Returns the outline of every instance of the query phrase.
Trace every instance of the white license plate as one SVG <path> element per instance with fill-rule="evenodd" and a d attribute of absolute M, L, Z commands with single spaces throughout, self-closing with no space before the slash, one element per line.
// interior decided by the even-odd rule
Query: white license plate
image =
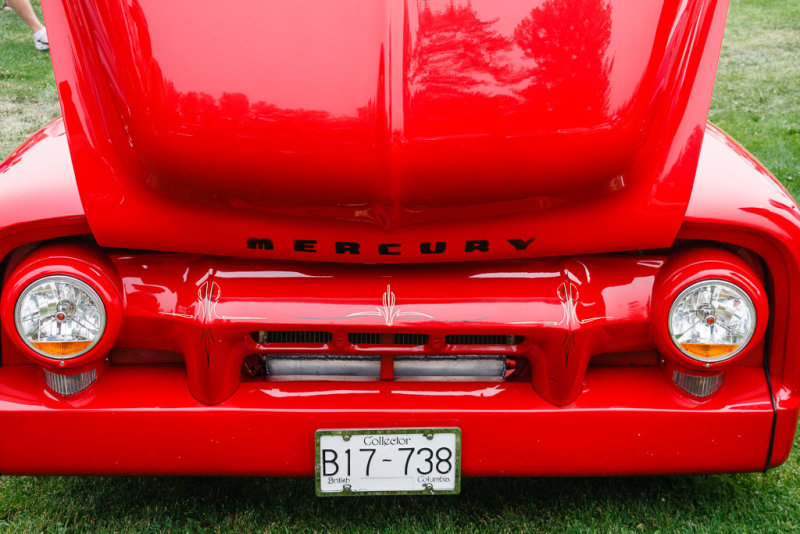
<path fill-rule="evenodd" d="M 458 493 L 460 488 L 461 433 L 459 428 L 431 429 L 351 430 L 318 430 L 315 437 L 316 463 L 316 488 L 319 496 L 370 494 L 435 493 Z"/>

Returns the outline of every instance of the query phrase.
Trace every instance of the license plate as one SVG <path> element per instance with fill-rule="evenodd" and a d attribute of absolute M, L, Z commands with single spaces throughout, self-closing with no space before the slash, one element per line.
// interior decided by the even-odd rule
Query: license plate
<path fill-rule="evenodd" d="M 460 490 L 461 431 L 457 428 L 437 428 L 433 429 L 350 430 L 318 430 L 315 437 L 316 465 L 316 485 L 317 495 L 330 496 L 375 494 L 456 494 Z"/>

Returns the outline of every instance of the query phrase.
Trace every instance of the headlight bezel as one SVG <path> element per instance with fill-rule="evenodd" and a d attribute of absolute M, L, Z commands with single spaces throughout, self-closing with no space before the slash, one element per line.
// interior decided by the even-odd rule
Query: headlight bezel
<path fill-rule="evenodd" d="M 78 373 L 94 367 L 108 356 L 115 346 L 122 331 L 122 303 L 123 287 L 115 266 L 107 256 L 95 246 L 80 241 L 55 243 L 40 247 L 18 262 L 4 284 L 0 301 L 0 315 L 9 319 L 2 321 L 2 328 L 7 338 L 19 352 L 23 356 L 47 369 L 61 373 Z M 17 330 L 15 312 L 18 299 L 25 289 L 38 280 L 49 276 L 65 276 L 74 278 L 87 285 L 98 294 L 105 309 L 105 327 L 99 341 L 80 355 L 69 359 L 55 359 L 41 354 L 28 345 Z"/>
<path fill-rule="evenodd" d="M 678 365 L 680 369 L 709 372 L 729 367 L 750 358 L 754 351 L 761 346 L 769 319 L 769 304 L 763 280 L 763 272 L 743 257 L 730 250 L 709 246 L 685 247 L 670 255 L 659 273 L 654 285 L 651 307 L 652 334 L 655 348 L 664 359 Z M 755 324 L 751 337 L 734 353 L 722 358 L 695 358 L 685 353 L 674 341 L 670 327 L 671 315 L 674 303 L 693 286 L 712 280 L 732 285 L 749 298 L 754 310 Z"/>

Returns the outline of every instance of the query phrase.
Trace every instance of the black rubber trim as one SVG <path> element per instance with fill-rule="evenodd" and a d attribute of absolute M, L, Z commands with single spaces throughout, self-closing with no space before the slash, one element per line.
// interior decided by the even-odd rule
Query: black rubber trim
<path fill-rule="evenodd" d="M 3 286 L 3 280 L 6 278 L 9 261 L 9 259 L 13 251 L 8 253 L 8 255 L 0 260 L 0 292 L 2 292 Z M 0 347 L 0 367 L 4 366 L 3 365 L 3 360 L 2 347 Z M 0 338 L 4 335 L 1 331 L 0 333 Z M 2 321 L 2 317 L 0 317 L 0 322 Z"/>
<path fill-rule="evenodd" d="M 777 406 L 771 382 L 771 377 L 769 367 L 769 363 L 768 350 L 765 350 L 764 365 L 765 376 L 770 397 L 773 413 L 773 418 L 771 427 L 770 438 L 765 465 L 763 471 L 766 472 L 770 467 L 774 444 L 775 435 L 777 423 Z"/>
<path fill-rule="evenodd" d="M 769 444 L 763 472 L 767 472 L 769 470 L 773 452 L 775 436 L 777 424 L 777 404 L 771 382 L 770 363 L 770 356 L 772 348 L 772 330 L 769 324 L 765 336 L 763 364 L 766 382 L 770 398 L 773 414 L 773 418 L 771 427 Z M 762 261 L 762 265 L 765 278 L 766 286 L 772 288 L 774 293 L 774 287 L 768 271 Z M 774 317 L 774 309 L 772 299 L 769 300 L 769 309 L 770 317 Z"/>

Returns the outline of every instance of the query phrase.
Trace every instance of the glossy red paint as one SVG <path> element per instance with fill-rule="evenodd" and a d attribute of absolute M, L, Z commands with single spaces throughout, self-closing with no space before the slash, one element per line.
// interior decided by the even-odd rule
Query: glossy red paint
<path fill-rule="evenodd" d="M 102 246 L 314 261 L 402 263 L 532 257 L 666 247 L 672 243 L 687 205 L 706 120 L 727 6 L 727 0 L 641 2 L 637 0 L 535 0 L 508 2 L 489 0 L 388 0 L 364 2 L 308 0 L 301 3 L 245 2 L 237 10 L 210 15 L 186 0 L 163 2 L 156 0 L 75 2 L 44 0 L 55 72 L 82 199 L 93 234 Z M 240 12 L 247 12 L 248 31 L 241 31 Z"/>
<path fill-rule="evenodd" d="M 800 299 L 800 211 L 788 193 L 741 147 L 705 122 L 727 1 L 649 2 L 584 0 L 527 2 L 310 2 L 277 6 L 255 2 L 246 8 L 268 31 L 243 35 L 220 13 L 213 32 L 238 51 L 252 50 L 252 69 L 231 63 L 225 46 L 187 55 L 181 42 L 208 31 L 209 15 L 184 3 L 44 0 L 69 145 L 61 121 L 53 122 L 0 166 L 0 258 L 5 259 L 0 387 L 0 471 L 11 473 L 149 473 L 310 475 L 313 471 L 313 433 L 320 428 L 458 426 L 463 432 L 463 471 L 468 475 L 550 475 L 676 473 L 757 470 L 783 463 L 791 448 L 800 408 L 800 319 L 789 304 Z M 7 313 L 23 277 L 66 270 L 108 280 L 108 300 L 120 303 L 120 333 L 111 337 L 96 383 L 80 394 L 64 398 L 46 390 L 41 370 L 14 340 Z M 671 384 L 672 369 L 699 372 L 668 353 L 660 318 L 674 284 L 711 274 L 736 280 L 768 298 L 769 311 L 758 306 L 765 340 L 726 366 L 721 389 L 705 400 L 695 399 Z M 507 354 L 530 362 L 526 373 L 495 383 L 400 382 L 288 382 L 242 377 L 242 360 L 249 355 L 277 353 L 362 354 Z M 332 339 L 316 345 L 260 344 L 250 333 L 271 330 L 329 330 Z M 413 347 L 355 345 L 349 332 L 426 333 L 430 341 Z M 447 334 L 499 334 L 525 337 L 518 344 L 475 347 L 447 343 Z M 251 237 L 262 239 L 262 249 L 246 249 Z M 155 358 L 185 365 L 144 365 Z M 52 455 L 56 441 L 72 454 Z M 173 11 L 180 10 L 183 25 L 173 25 Z"/>
<path fill-rule="evenodd" d="M 165 350 L 184 355 L 190 390 L 202 403 L 217 404 L 239 388 L 241 364 L 246 355 L 262 353 L 332 353 L 511 354 L 526 357 L 532 367 L 533 385 L 541 397 L 555 405 L 568 404 L 580 394 L 584 372 L 591 358 L 598 354 L 652 349 L 648 307 L 653 281 L 664 259 L 657 256 L 583 257 L 560 260 L 421 266 L 345 266 L 246 260 L 159 254 L 149 255 L 111 256 L 125 288 L 124 333 L 118 347 Z M 423 333 L 431 336 L 427 344 L 411 347 L 357 347 L 348 341 L 349 332 Z M 275 346 L 257 345 L 250 333 L 261 330 L 332 332 L 330 343 Z M 524 336 L 524 342 L 514 346 L 462 346 L 446 343 L 446 335 L 495 334 Z"/>
<path fill-rule="evenodd" d="M 26 257 L 10 275 L 3 286 L 0 308 L 4 317 L 13 318 L 15 307 L 20 295 L 30 284 L 43 277 L 54 275 L 66 275 L 84 282 L 95 290 L 99 295 L 105 308 L 106 316 L 105 327 L 100 340 L 91 350 L 75 358 L 58 360 L 46 357 L 30 349 L 17 333 L 14 320 L 4 320 L 2 326 L 7 337 L 26 356 L 50 371 L 68 374 L 85 371 L 98 366 L 98 361 L 104 360 L 116 344 L 122 324 L 122 295 L 120 281 L 109 259 L 95 247 L 87 244 L 70 244 L 44 246 L 37 249 Z"/>
<path fill-rule="evenodd" d="M 464 474 L 590 474 L 642 472 L 697 472 L 761 468 L 766 457 L 773 414 L 766 382 L 757 361 L 726 369 L 726 383 L 719 393 L 701 402 L 672 387 L 670 374 L 653 365 L 634 368 L 606 365 L 617 355 L 652 350 L 650 307 L 654 285 L 667 257 L 631 254 L 476 264 L 417 266 L 350 266 L 246 260 L 176 254 L 112 253 L 104 273 L 120 277 L 124 331 L 115 347 L 180 353 L 186 368 L 105 365 L 97 383 L 84 393 L 65 399 L 44 391 L 38 368 L 8 365 L 9 382 L 40 400 L 8 399 L 6 415 L 14 426 L 19 410 L 57 436 L 67 412 L 73 415 L 72 424 L 91 431 L 69 435 L 82 454 L 56 465 L 33 466 L 19 453 L 10 472 L 137 473 L 311 474 L 312 463 L 302 439 L 322 427 L 457 425 L 470 436 L 470 452 L 464 456 Z M 526 358 L 531 367 L 531 382 L 478 383 L 346 382 L 321 383 L 241 382 L 242 360 L 251 353 L 509 354 Z M 18 280 L 34 271 L 50 274 L 95 254 L 77 245 L 56 245 L 40 249 L 18 265 L 3 299 L 3 314 L 13 302 Z M 426 333 L 431 341 L 420 347 L 363 347 L 349 343 L 347 333 L 364 331 Z M 259 329 L 332 331 L 329 344 L 258 344 L 249 334 Z M 498 333 L 526 337 L 520 345 L 468 347 L 447 344 L 445 335 Z M 158 440 L 159 460 L 133 452 L 117 440 L 132 425 Z M 578 446 L 583 432 L 592 432 L 604 461 L 566 459 L 564 451 Z M 498 445 L 514 440 L 536 444 L 525 459 L 495 453 Z M 281 457 L 281 462 L 243 461 L 242 451 L 268 438 L 263 458 Z M 217 444 L 210 450 L 174 462 L 181 445 L 196 441 Z M 675 439 L 666 439 L 679 425 L 692 445 L 692 454 L 674 455 Z M 726 252 L 708 248 L 702 256 L 714 265 L 731 260 Z M 604 367 L 588 367 L 592 357 L 607 354 Z M 710 425 L 711 415 L 728 421 L 732 424 Z M 287 441 L 274 440 L 276 425 Z M 555 450 L 561 450 L 561 462 L 552 460 Z M 600 406 L 615 409 L 597 414 Z M 634 449 L 642 457 L 632 462 Z"/>
<path fill-rule="evenodd" d="M 0 164 L 0 259 L 5 258 L 14 250 L 33 242 L 61 237 L 86 234 L 90 232 L 79 197 L 62 119 L 57 119 L 35 134 Z"/>
<path fill-rule="evenodd" d="M 104 365 L 99 381 L 84 393 L 65 399 L 48 394 L 39 370 L 4 336 L 3 364 L 0 374 L 0 417 L 22 437 L 3 440 L 2 469 L 7 472 L 56 473 L 309 473 L 309 458 L 303 454 L 303 437 L 321 422 L 350 427 L 387 426 L 447 420 L 471 429 L 476 448 L 465 457 L 466 474 L 567 474 L 700 472 L 760 469 L 767 457 L 773 413 L 757 354 L 727 370 L 722 390 L 706 401 L 695 400 L 671 385 L 668 374 L 656 367 L 588 367 L 577 398 L 561 409 L 546 400 L 533 383 L 508 382 L 488 387 L 517 392 L 485 405 L 477 385 L 396 383 L 340 384 L 245 382 L 214 406 L 206 406 L 190 393 L 191 373 L 170 367 Z M 579 281 L 578 319 L 595 311 L 625 318 L 621 331 L 610 325 L 600 335 L 622 351 L 650 348 L 648 294 L 664 256 L 611 255 L 591 258 L 592 270 L 582 269 L 579 258 L 435 266 L 341 266 L 301 263 L 273 263 L 172 254 L 110 253 L 125 296 L 124 330 L 117 346 L 182 349 L 176 331 L 198 333 L 194 319 L 172 316 L 173 328 L 154 326 L 163 312 L 192 316 L 200 307 L 197 290 L 204 274 L 227 275 L 236 291 L 215 310 L 223 316 L 261 311 L 265 305 L 246 288 L 251 282 L 278 296 L 279 305 L 302 306 L 300 295 L 317 297 L 321 308 L 350 312 L 375 305 L 379 296 L 371 290 L 385 270 L 410 287 L 409 301 L 398 300 L 400 311 L 412 311 L 405 304 L 447 309 L 491 311 L 501 318 L 486 323 L 496 327 L 514 315 L 534 312 L 525 302 L 538 289 L 556 291 L 537 305 L 537 314 L 555 317 L 569 292 L 560 292 L 548 275 Z M 772 364 L 777 416 L 770 466 L 782 463 L 790 449 L 798 413 L 794 351 L 797 337 L 783 326 L 792 319 L 787 303 L 797 286 L 790 284 L 799 263 L 791 249 L 800 233 L 800 219 L 790 197 L 761 167 L 716 129 L 708 129 L 695 190 L 681 238 L 707 241 L 715 236 L 758 252 L 765 260 L 773 298 L 768 357 Z M 265 440 L 277 423 L 292 438 L 273 452 L 283 461 L 270 465 L 244 464 L 239 446 Z M 541 455 L 519 457 L 496 453 L 503 445 L 488 437 L 497 429 L 535 440 Z M 35 444 L 66 436 L 83 452 L 57 464 L 45 461 L 27 437 L 38 437 Z M 164 437 L 147 448 L 131 447 L 127 431 L 134 426 Z M 599 463 L 575 450 L 587 435 L 603 443 L 603 462 Z M 443 404 L 393 404 L 398 386 L 429 403 L 449 391 Z M 452 270 L 474 284 L 459 292 L 448 286 Z M 205 390 L 224 398 L 224 383 L 232 374 L 212 377 L 221 386 Z M 730 183 L 748 183 L 749 195 L 731 195 Z M 373 386 L 379 390 L 365 405 L 359 389 Z M 279 407 L 263 402 L 265 388 L 283 403 Z M 38 143 L 65 142 L 64 138 L 43 136 Z M 726 206 L 715 205 L 722 193 L 732 197 Z M 529 411 L 520 415 L 520 400 L 530 400 Z M 469 410 L 454 408 L 451 401 L 465 407 L 463 397 L 470 399 Z M 593 272 L 606 273 L 593 284 L 588 282 Z M 198 449 L 195 442 L 223 444 Z M 85 433 L 66 432 L 74 423 Z M 224 331 L 236 321 L 219 321 Z M 619 362 L 636 361 L 623 352 Z M 636 282 L 635 268 L 646 274 Z M 468 322 L 453 326 L 471 331 Z M 519 278 L 527 282 L 521 296 Z M 471 277 L 489 272 L 494 278 Z M 614 359 L 603 354 L 603 366 Z M 252 425 L 254 419 L 264 419 L 264 425 Z M 321 399 L 318 405 L 302 399 Z M 284 326 L 302 323 L 283 320 Z M 372 321 L 386 320 L 376 313 Z"/>
<path fill-rule="evenodd" d="M 684 397 L 654 368 L 589 369 L 584 394 L 568 407 L 558 408 L 540 399 L 528 384 L 514 383 L 258 383 L 244 384 L 231 398 L 210 409 L 188 394 L 184 370 L 174 367 L 111 367 L 88 393 L 71 400 L 60 400 L 43 390 L 42 372 L 32 367 L 8 366 L 0 369 L 0 424 L 4 430 L 0 446 L 0 472 L 19 474 L 164 474 L 312 475 L 314 471 L 314 431 L 321 428 L 380 428 L 434 426 L 456 426 L 462 428 L 462 471 L 465 476 L 684 473 L 760 470 L 766 459 L 773 413 L 761 370 L 741 368 L 729 371 L 724 389 L 712 399 L 702 403 Z M 66 454 L 54 454 L 53 443 L 57 443 Z"/>
<path fill-rule="evenodd" d="M 788 458 L 797 425 L 800 384 L 800 331 L 797 327 L 800 311 L 789 303 L 800 300 L 800 210 L 791 195 L 762 165 L 737 143 L 718 129 L 710 125 L 706 133 L 691 200 L 678 238 L 684 240 L 707 240 L 727 243 L 750 251 L 762 260 L 769 275 L 768 291 L 770 295 L 770 323 L 768 328 L 769 352 L 767 360 L 777 408 L 774 446 L 769 466 L 779 465 Z"/>

